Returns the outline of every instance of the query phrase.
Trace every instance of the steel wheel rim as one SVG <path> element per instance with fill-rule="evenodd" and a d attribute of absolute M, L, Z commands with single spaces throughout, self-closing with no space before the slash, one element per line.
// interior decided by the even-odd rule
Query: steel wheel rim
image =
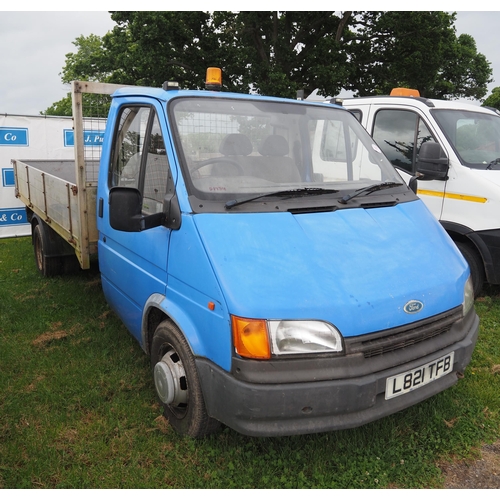
<path fill-rule="evenodd" d="M 42 250 L 41 239 L 38 228 L 37 229 L 35 235 L 35 253 L 36 261 L 37 265 L 40 270 L 43 268 L 43 254 Z"/>
<path fill-rule="evenodd" d="M 167 344 L 165 350 L 162 350 L 163 354 L 159 362 L 155 365 L 153 373 L 156 390 L 161 401 L 168 406 L 175 415 L 180 418 L 186 414 L 189 400 L 189 392 L 187 384 L 187 376 L 182 362 L 179 355 L 172 345 Z"/>

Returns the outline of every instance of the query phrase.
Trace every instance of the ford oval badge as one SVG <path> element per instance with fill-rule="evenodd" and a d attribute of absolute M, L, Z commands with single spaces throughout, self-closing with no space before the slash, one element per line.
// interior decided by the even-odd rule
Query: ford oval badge
<path fill-rule="evenodd" d="M 414 314 L 419 312 L 423 309 L 424 305 L 421 301 L 415 300 L 410 300 L 410 301 L 406 303 L 404 307 L 404 311 L 409 314 Z"/>

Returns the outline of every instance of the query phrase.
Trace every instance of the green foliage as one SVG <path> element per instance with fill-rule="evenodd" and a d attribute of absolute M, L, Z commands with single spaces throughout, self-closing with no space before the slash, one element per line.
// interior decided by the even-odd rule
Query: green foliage
<path fill-rule="evenodd" d="M 106 94 L 90 94 L 86 93 L 82 95 L 83 107 L 86 117 L 102 118 L 106 118 L 108 113 L 111 102 L 110 96 Z M 68 93 L 66 97 L 58 101 L 41 113 L 42 115 L 63 116 L 72 116 L 72 104 L 71 93 Z"/>
<path fill-rule="evenodd" d="M 62 82 L 68 84 L 74 80 L 108 82 L 110 81 L 110 75 L 107 69 L 111 64 L 109 60 L 111 54 L 103 48 L 103 38 L 92 34 L 87 37 L 81 36 L 76 38 L 73 43 L 77 49 L 77 53 L 70 53 L 66 54 L 66 63 L 62 75 Z M 105 95 L 89 94 L 84 94 L 83 97 L 84 110 L 96 110 L 93 115 L 86 116 L 105 117 L 109 109 L 110 103 L 109 97 Z M 44 115 L 63 116 L 72 116 L 72 109 L 71 92 L 67 96 L 56 102 L 40 113 Z"/>
<path fill-rule="evenodd" d="M 112 54 L 109 68 L 109 82 L 122 83 L 132 83 L 136 85 L 159 86 L 166 80 L 175 80 L 191 88 L 201 88 L 204 84 L 205 70 L 214 54 L 218 51 L 217 41 L 213 35 L 209 14 L 204 12 L 190 12 L 164 11 L 160 12 L 144 11 L 113 12 L 111 17 L 118 24 L 112 31 L 103 37 L 103 44 L 108 54 Z"/>
<path fill-rule="evenodd" d="M 306 96 L 317 88 L 324 95 L 336 95 L 344 88 L 358 95 L 387 94 L 393 87 L 407 86 L 419 89 L 423 96 L 441 98 L 469 97 L 479 99 L 484 97 L 492 73 L 490 63 L 477 51 L 474 39 L 468 35 L 455 36 L 455 14 L 436 11 L 362 11 L 358 12 L 284 11 L 203 12 L 199 11 L 115 11 L 110 14 L 116 26 L 102 38 L 94 35 L 78 37 L 74 43 L 78 51 L 66 55 L 66 63 L 62 73 L 63 83 L 76 79 L 160 87 L 165 80 L 177 80 L 182 88 L 203 89 L 206 68 L 210 66 L 222 67 L 224 90 L 295 98 L 297 90 L 304 90 Z M 54 105 L 57 110 L 65 104 L 61 102 Z"/>
<path fill-rule="evenodd" d="M 351 38 L 358 45 L 352 53 L 353 72 L 347 88 L 363 96 L 377 94 L 389 94 L 393 87 L 408 87 L 418 89 L 424 97 L 446 99 L 465 97 L 483 98 L 486 93 L 487 84 L 491 81 L 492 70 L 484 55 L 478 54 L 474 39 L 468 35 L 456 36 L 453 24 L 457 15 L 438 11 L 424 12 L 391 11 L 387 12 L 365 12 L 358 15 Z"/>
<path fill-rule="evenodd" d="M 66 63 L 62 75 L 62 79 L 63 83 L 69 83 L 73 80 L 94 81 L 107 82 L 111 72 L 108 68 L 114 63 L 109 58 L 110 52 L 105 49 L 103 38 L 93 34 L 87 37 L 81 36 L 77 37 L 73 43 L 77 49 L 77 53 L 70 53 L 66 54 Z"/>
<path fill-rule="evenodd" d="M 450 52 L 445 52 L 444 56 L 448 62 L 453 60 L 454 64 L 449 63 L 444 66 L 442 71 L 441 78 L 436 85 L 435 90 L 435 96 L 444 98 L 457 97 L 481 99 L 486 95 L 487 89 L 487 84 L 493 81 L 491 77 L 492 73 L 491 66 L 484 55 L 477 52 L 475 40 L 470 35 L 462 34 L 458 38 L 456 43 L 452 45 Z M 447 87 L 444 82 L 448 82 Z"/>
<path fill-rule="evenodd" d="M 487 106 L 492 107 L 498 109 L 500 109 L 500 87 L 496 87 L 492 89 L 492 94 L 486 98 L 484 102 L 483 101 L 483 106 Z"/>
<path fill-rule="evenodd" d="M 71 93 L 68 93 L 66 97 L 54 103 L 45 110 L 39 113 L 43 115 L 60 116 L 72 116 L 72 104 Z"/>
<path fill-rule="evenodd" d="M 325 95 L 339 92 L 349 77 L 349 68 L 347 64 L 347 53 L 341 39 L 345 26 L 345 21 L 350 17 L 350 13 L 338 16 L 331 12 L 312 11 L 285 12 L 242 12 L 236 13 L 214 12 L 214 28 L 220 32 L 221 45 L 226 53 L 221 61 L 224 73 L 230 81 L 228 88 L 246 92 L 250 89 L 261 94 L 295 98 L 297 90 L 304 89 L 306 96 L 318 87 Z"/>
<path fill-rule="evenodd" d="M 454 387 L 409 409 L 357 429 L 311 435 L 276 438 L 249 438 L 226 428 L 221 433 L 199 441 L 178 437 L 162 416 L 155 395 L 148 359 L 104 301 L 97 270 L 49 279 L 41 277 L 36 270 L 30 238 L 13 238 L 0 241 L 0 489 L 53 489 L 57 488 L 130 489 L 237 489 L 438 488 L 443 484 L 438 462 L 471 456 L 481 443 L 498 440 L 500 436 L 500 335 L 500 289 L 491 287 L 475 302 L 481 321 L 479 340 L 464 378 Z"/>

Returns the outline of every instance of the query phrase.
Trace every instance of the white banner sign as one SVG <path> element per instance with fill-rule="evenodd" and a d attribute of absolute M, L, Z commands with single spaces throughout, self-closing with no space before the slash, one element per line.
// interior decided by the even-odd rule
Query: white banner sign
<path fill-rule="evenodd" d="M 0 238 L 30 235 L 31 231 L 24 206 L 15 196 L 14 174 L 11 162 L 12 159 L 21 160 L 74 159 L 72 118 L 41 116 L 7 115 L 0 115 Z"/>

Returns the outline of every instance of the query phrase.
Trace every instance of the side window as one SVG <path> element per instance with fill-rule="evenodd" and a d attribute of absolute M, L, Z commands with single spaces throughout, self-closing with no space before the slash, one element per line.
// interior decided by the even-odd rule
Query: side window
<path fill-rule="evenodd" d="M 115 139 L 115 148 L 113 154 L 110 175 L 110 187 L 120 186 L 127 187 L 139 188 L 141 162 L 144 149 L 144 145 L 151 108 L 138 106 L 136 107 L 127 107 L 122 110 L 118 124 L 118 130 Z"/>
<path fill-rule="evenodd" d="M 344 125 L 342 122 L 329 120 L 324 123 L 324 127 L 320 152 L 321 159 L 325 161 L 338 162 L 346 162 L 347 158 L 346 145 L 346 138 L 344 132 Z"/>
<path fill-rule="evenodd" d="M 311 153 L 312 181 L 317 182 L 340 182 L 356 180 L 381 180 L 381 171 L 380 166 L 375 158 L 367 148 L 372 148 L 373 141 L 369 140 L 364 144 L 360 139 L 360 131 L 366 136 L 366 133 L 360 124 L 348 113 L 341 112 L 336 120 L 310 120 L 308 124 L 311 144 Z"/>
<path fill-rule="evenodd" d="M 373 138 L 378 145 L 393 165 L 409 172 L 414 172 L 416 157 L 422 144 L 428 141 L 435 141 L 431 133 L 422 119 L 415 113 L 410 111 L 396 110 L 379 110 L 375 117 L 373 132 Z"/>
<path fill-rule="evenodd" d="M 151 131 L 149 135 L 148 145 L 146 153 L 147 155 L 145 166 L 144 186 L 143 191 L 143 211 L 147 214 L 157 213 L 163 211 L 163 202 L 167 189 L 167 182 L 169 170 L 169 166 L 163 137 L 160 125 L 156 114 L 153 120 Z"/>
<path fill-rule="evenodd" d="M 167 190 L 167 183 L 169 168 L 163 136 L 157 115 L 151 107 L 133 106 L 123 108 L 120 117 L 110 173 L 110 187 L 120 186 L 139 189 L 143 197 L 143 212 L 147 215 L 163 211 L 163 200 Z"/>
<path fill-rule="evenodd" d="M 353 110 L 349 110 L 354 117 L 361 123 L 362 123 L 362 114 L 361 110 L 355 109 L 351 109 Z"/>

